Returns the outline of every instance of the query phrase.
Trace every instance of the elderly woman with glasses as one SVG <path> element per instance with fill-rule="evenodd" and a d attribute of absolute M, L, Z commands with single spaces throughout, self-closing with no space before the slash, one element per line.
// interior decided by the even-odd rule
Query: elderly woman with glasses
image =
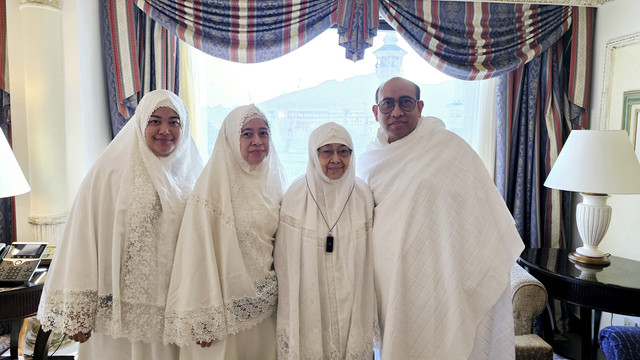
<path fill-rule="evenodd" d="M 373 278 L 373 267 L 369 233 L 372 227 L 373 209 L 373 200 L 371 192 L 365 183 L 355 176 L 355 165 L 353 159 L 353 142 L 345 128 L 335 123 L 327 123 L 317 128 L 311 133 L 308 144 L 309 159 L 306 173 L 294 181 L 284 197 L 280 215 L 280 223 L 276 237 L 274 261 L 279 284 L 277 317 L 278 359 L 371 359 L 376 333 L 377 314 Z"/>

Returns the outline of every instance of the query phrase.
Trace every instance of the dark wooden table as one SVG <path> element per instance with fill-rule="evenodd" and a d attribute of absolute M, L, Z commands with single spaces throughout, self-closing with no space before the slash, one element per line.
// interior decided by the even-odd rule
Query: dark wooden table
<path fill-rule="evenodd" d="M 0 283 L 0 321 L 10 321 L 11 327 L 10 350 L 10 355 L 11 359 L 18 359 L 18 343 L 19 335 L 24 319 L 37 313 L 40 298 L 43 288 L 43 284 L 39 284 L 25 283 L 21 285 L 17 285 L 8 283 Z"/>
<path fill-rule="evenodd" d="M 549 297 L 574 304 L 579 306 L 581 319 L 590 326 L 585 326 L 581 331 L 581 359 L 596 359 L 598 347 L 598 334 L 601 311 L 634 316 L 640 316 L 640 262 L 614 256 L 610 256 L 611 265 L 603 268 L 588 268 L 572 262 L 568 257 L 570 250 L 545 248 L 531 248 L 523 251 L 517 262 L 544 284 L 547 290 Z"/>

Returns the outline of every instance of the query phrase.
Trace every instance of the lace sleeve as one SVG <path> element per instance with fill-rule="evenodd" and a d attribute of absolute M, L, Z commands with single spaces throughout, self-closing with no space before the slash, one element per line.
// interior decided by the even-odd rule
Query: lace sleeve
<path fill-rule="evenodd" d="M 79 291 L 57 291 L 45 292 L 39 306 L 37 317 L 41 323 L 43 330 L 48 331 L 53 329 L 68 334 L 75 334 L 79 332 L 87 332 L 93 329 L 97 305 L 97 291 L 93 290 Z"/>
<path fill-rule="evenodd" d="M 177 311 L 173 309 L 165 311 L 164 343 L 174 343 L 180 347 L 200 341 L 213 341 L 223 339 L 229 334 L 235 334 L 253 327 L 265 320 L 275 311 L 277 300 L 277 280 L 273 272 L 259 284 L 255 284 L 256 296 L 232 299 L 222 306 L 215 306 L 201 307 L 191 310 Z"/>

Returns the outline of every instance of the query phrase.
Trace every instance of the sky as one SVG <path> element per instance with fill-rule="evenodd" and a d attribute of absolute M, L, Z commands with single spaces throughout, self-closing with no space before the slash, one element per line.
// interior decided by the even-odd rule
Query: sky
<path fill-rule="evenodd" d="M 259 103 L 289 92 L 312 87 L 328 80 L 340 81 L 354 76 L 375 73 L 376 56 L 372 53 L 382 46 L 385 32 L 380 30 L 374 40 L 373 46 L 365 50 L 365 58 L 357 62 L 345 59 L 345 49 L 338 45 L 338 37 L 336 29 L 329 29 L 298 49 L 282 57 L 261 63 L 249 64 L 234 63 L 207 55 L 198 50 L 193 49 L 194 69 L 198 69 L 197 80 L 198 92 L 202 97 L 198 102 L 211 106 L 222 105 L 228 107 L 249 103 Z M 431 84 L 449 80 L 452 78 L 435 69 L 423 59 L 403 40 L 398 36 L 398 45 L 408 53 L 403 60 L 405 74 L 412 73 L 411 80 L 420 83 Z"/>

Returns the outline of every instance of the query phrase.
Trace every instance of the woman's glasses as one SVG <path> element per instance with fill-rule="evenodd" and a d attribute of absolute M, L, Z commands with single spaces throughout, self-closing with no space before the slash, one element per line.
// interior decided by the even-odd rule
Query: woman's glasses
<path fill-rule="evenodd" d="M 331 148 L 326 148 L 322 147 L 318 149 L 317 148 L 319 156 L 326 159 L 327 158 L 331 158 L 334 154 L 337 150 L 335 150 Z M 338 149 L 337 152 L 338 156 L 342 158 L 347 158 L 351 156 L 351 154 L 352 150 L 347 147 L 345 147 Z"/>

